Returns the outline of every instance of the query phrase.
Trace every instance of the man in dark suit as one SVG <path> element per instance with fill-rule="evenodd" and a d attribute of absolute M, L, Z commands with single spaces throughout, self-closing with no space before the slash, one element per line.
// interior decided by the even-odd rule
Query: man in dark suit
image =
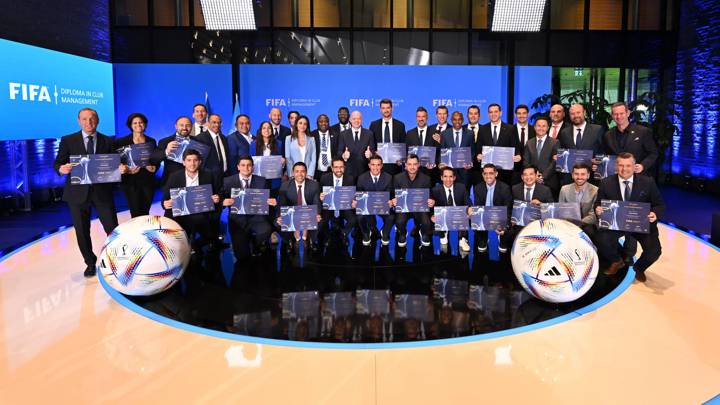
<path fill-rule="evenodd" d="M 562 129 L 558 137 L 560 143 L 558 148 L 569 149 L 574 149 L 593 150 L 593 156 L 602 153 L 602 142 L 603 131 L 600 125 L 589 123 L 586 121 L 584 105 L 578 103 L 570 106 L 569 113 L 572 126 L 568 126 Z M 562 173 L 561 185 L 571 184 L 573 181 L 571 173 Z"/>
<path fill-rule="evenodd" d="M 470 148 L 470 157 L 475 156 L 475 146 L 473 140 L 473 133 L 469 130 L 463 129 L 463 125 L 464 118 L 461 112 L 455 111 L 452 115 L 452 127 L 447 129 L 442 133 L 441 144 L 441 148 L 464 147 Z M 469 191 L 471 184 L 471 176 L 472 162 L 469 162 L 464 168 L 454 168 L 458 181 L 464 185 Z M 444 164 L 439 164 L 441 170 Z"/>
<path fill-rule="evenodd" d="M 335 133 L 330 129 L 328 116 L 325 114 L 320 114 L 317 119 L 317 129 L 310 134 L 315 138 L 316 156 L 317 163 L 314 175 L 315 178 L 320 179 L 326 174 L 331 173 L 331 162 L 338 156 L 337 149 L 339 134 Z"/>
<path fill-rule="evenodd" d="M 612 116 L 617 126 L 609 130 L 604 135 L 602 144 L 606 154 L 617 155 L 623 152 L 631 153 L 635 157 L 636 163 L 634 170 L 635 173 L 642 174 L 653 177 L 655 166 L 658 155 L 658 149 L 650 129 L 644 126 L 630 123 L 629 118 L 630 113 L 627 105 L 623 102 L 613 103 L 611 110 Z"/>
<path fill-rule="evenodd" d="M 341 232 L 343 244 L 347 245 L 349 236 L 356 222 L 355 209 L 340 210 L 332 211 L 323 209 L 322 214 L 322 219 L 319 225 L 319 233 L 318 237 L 321 244 L 327 245 L 330 233 L 328 227 L 331 222 L 334 231 Z M 335 157 L 332 162 L 332 172 L 324 174 L 320 180 L 320 187 L 355 186 L 355 178 L 349 175 L 344 174 L 345 168 L 345 162 L 341 157 Z M 324 201 L 325 194 L 321 192 L 319 200 Z"/>
<path fill-rule="evenodd" d="M 338 119 L 338 123 L 335 124 L 330 127 L 330 131 L 337 136 L 341 133 L 350 128 L 349 117 L 350 117 L 349 108 L 343 106 L 338 109 L 337 115 Z"/>
<path fill-rule="evenodd" d="M 232 167 L 235 165 L 228 160 L 228 150 L 229 150 L 227 138 L 221 133 L 222 124 L 222 120 L 220 116 L 216 114 L 211 114 L 208 119 L 207 131 L 196 136 L 196 140 L 203 141 L 212 145 L 203 168 L 214 173 L 217 177 L 222 178 L 234 171 Z"/>
<path fill-rule="evenodd" d="M 382 159 L 379 155 L 375 154 L 369 158 L 369 170 L 358 177 L 356 188 L 357 192 L 364 191 L 384 191 L 389 193 L 389 197 L 392 198 L 394 194 L 393 181 L 392 177 L 387 173 L 382 171 L 383 164 Z M 363 238 L 362 242 L 364 246 L 369 246 L 372 241 L 372 235 L 378 233 L 376 215 L 364 215 L 359 217 L 358 221 L 362 232 Z M 383 222 L 382 229 L 380 233 L 381 242 L 383 246 L 389 245 L 391 229 L 394 223 L 394 215 L 391 209 L 388 214 L 380 216 Z M 388 206 L 391 205 L 389 199 Z"/>
<path fill-rule="evenodd" d="M 524 104 L 521 104 L 516 107 L 515 111 L 516 123 L 513 127 L 514 132 L 516 135 L 515 140 L 516 146 L 516 150 L 515 154 L 523 157 L 525 148 L 529 139 L 535 137 L 535 132 L 533 126 L 529 125 L 528 119 L 529 115 L 529 110 L 528 106 Z M 521 174 L 524 163 L 521 158 L 520 162 L 515 162 L 511 184 L 509 185 L 513 185 L 521 182 Z"/>
<path fill-rule="evenodd" d="M 216 223 L 210 219 L 215 211 L 187 215 L 174 217 L 172 213 L 172 201 L 170 193 L 170 189 L 190 187 L 208 184 L 212 185 L 212 200 L 216 205 L 215 210 L 221 209 L 220 202 L 221 184 L 220 179 L 211 172 L 201 169 L 202 161 L 200 153 L 193 149 L 187 149 L 183 154 L 183 164 L 184 170 L 172 172 L 163 187 L 163 207 L 165 211 L 165 216 L 174 220 L 185 230 L 195 251 L 199 253 L 204 246 L 209 245 L 213 251 L 219 251 L 220 249 L 217 237 L 218 232 Z M 199 234 L 199 240 L 195 239 L 195 234 Z"/>
<path fill-rule="evenodd" d="M 253 155 L 255 151 L 250 151 L 250 145 L 254 139 L 251 133 L 251 124 L 249 116 L 241 114 L 236 117 L 235 124 L 236 130 L 227 136 L 228 152 L 228 167 L 231 172 L 230 174 L 235 174 L 235 170 L 237 170 L 237 163 L 240 157 L 244 156 Z"/>
<path fill-rule="evenodd" d="M 351 128 L 341 133 L 338 142 L 337 153 L 346 161 L 346 173 L 354 177 L 358 176 L 367 170 L 369 159 L 376 149 L 375 139 L 373 133 L 369 130 L 362 127 L 362 114 L 358 111 L 353 111 L 350 118 Z"/>
<path fill-rule="evenodd" d="M 410 218 L 414 218 L 415 226 L 419 229 L 422 247 L 430 247 L 432 234 L 434 228 L 427 212 L 417 212 L 415 213 L 395 213 L 396 236 L 397 242 L 399 247 L 405 247 L 407 243 L 407 223 Z M 430 178 L 419 171 L 419 159 L 415 154 L 409 154 L 406 160 L 405 171 L 394 176 L 393 179 L 393 187 L 396 189 L 413 189 L 420 188 L 431 189 Z M 428 207 L 432 208 L 435 202 L 430 198 L 428 200 Z M 391 205 L 396 206 L 398 200 L 394 197 Z"/>
<path fill-rule="evenodd" d="M 196 136 L 207 130 L 207 125 L 208 113 L 207 108 L 203 103 L 198 103 L 193 106 L 192 116 L 194 120 L 190 132 L 190 136 Z"/>
<path fill-rule="evenodd" d="M 316 205 L 320 211 L 321 207 L 320 195 L 321 189 L 318 182 L 307 178 L 307 166 L 302 162 L 296 162 L 293 166 L 293 178 L 283 183 L 280 188 L 278 200 L 280 206 L 297 206 Z M 316 230 L 304 231 L 302 236 L 299 231 L 294 231 L 294 239 L 289 233 L 285 233 L 284 238 L 287 242 L 286 247 L 288 253 L 299 243 L 301 236 L 303 240 L 310 239 L 310 246 L 313 251 L 318 251 L 317 234 Z M 318 223 L 322 218 L 318 212 L 317 219 Z M 278 224 L 282 225 L 281 218 L 278 218 Z M 302 202 L 298 199 L 302 195 Z"/>
<path fill-rule="evenodd" d="M 78 114 L 78 121 L 81 131 L 62 137 L 58 153 L 54 162 L 54 169 L 60 175 L 67 175 L 62 199 L 68 203 L 79 249 L 86 265 L 84 272 L 84 277 L 93 277 L 96 273 L 96 264 L 97 258 L 93 251 L 90 233 L 91 213 L 91 207 L 94 206 L 104 230 L 109 235 L 118 224 L 115 206 L 112 191 L 112 184 L 71 185 L 69 175 L 72 169 L 70 162 L 70 155 L 77 155 L 116 153 L 116 149 L 112 138 L 97 132 L 99 117 L 95 110 L 88 108 L 82 108 Z M 127 172 L 127 167 L 121 164 L 120 169 L 122 173 Z"/>
<path fill-rule="evenodd" d="M 429 126 L 429 132 L 432 136 L 432 137 L 438 144 L 441 143 L 442 133 L 451 126 L 447 121 L 449 116 L 449 112 L 447 107 L 443 105 L 436 107 L 436 116 L 437 122 Z"/>
<path fill-rule="evenodd" d="M 468 123 L 463 126 L 464 129 L 470 130 L 473 134 L 473 142 L 477 143 L 480 131 L 479 132 L 481 125 L 479 124 L 480 114 L 480 108 L 476 105 L 470 105 L 467 110 L 467 115 Z"/>
<path fill-rule="evenodd" d="M 421 172 L 431 177 L 431 184 L 436 184 L 439 180 L 439 171 L 437 168 L 437 162 L 440 150 L 440 143 L 435 140 L 432 133 L 427 125 L 428 113 L 424 107 L 421 106 L 416 109 L 416 120 L 417 126 L 409 131 L 406 136 L 406 146 L 431 146 L 436 148 L 436 153 L 435 160 L 420 168 Z"/>
<path fill-rule="evenodd" d="M 476 206 L 506 206 L 508 211 L 508 224 L 510 219 L 513 203 L 513 199 L 509 185 L 497 180 L 498 172 L 496 167 L 492 164 L 486 164 L 483 168 L 483 181 L 474 186 L 474 200 Z M 482 253 L 487 251 L 488 231 L 475 231 L 475 239 L 478 251 Z M 495 230 L 500 234 L 505 230 Z M 506 250 L 504 245 L 500 248 Z"/>
<path fill-rule="evenodd" d="M 455 183 L 456 177 L 454 171 L 448 167 L 444 167 L 441 171 L 441 179 L 442 183 L 435 186 L 431 191 L 430 198 L 434 200 L 434 207 L 461 206 L 470 206 L 470 202 L 468 190 L 463 183 Z M 460 251 L 469 253 L 470 249 L 467 236 L 467 231 L 459 231 L 458 234 Z M 440 241 L 441 245 L 447 247 L 448 243 L 448 232 L 441 232 Z M 435 221 L 433 214 L 432 220 Z"/>
<path fill-rule="evenodd" d="M 549 203 L 555 201 L 550 188 L 538 182 L 540 173 L 537 166 L 530 164 L 525 166 L 522 173 L 522 182 L 511 187 L 513 200 L 525 201 L 537 205 L 544 203 Z M 507 247 L 511 247 L 517 235 L 523 227 L 518 225 L 511 225 L 507 231 L 501 233 L 500 245 L 504 248 L 498 250 L 502 253 L 506 253 Z M 548 136 L 546 140 L 551 140 Z"/>
<path fill-rule="evenodd" d="M 175 124 L 176 132 L 169 136 L 162 139 L 158 142 L 158 146 L 154 151 L 151 157 L 151 161 L 156 167 L 164 162 L 164 168 L 161 183 L 164 187 L 169 176 L 176 172 L 185 170 L 183 164 L 174 161 L 167 158 L 170 153 L 178 147 L 178 143 L 176 137 L 188 138 L 193 124 L 187 116 L 182 116 L 177 119 Z M 195 140 L 210 145 L 207 140 L 209 136 L 200 138 L 194 137 Z"/>
<path fill-rule="evenodd" d="M 493 103 L 488 106 L 488 116 L 491 121 L 480 127 L 475 148 L 476 152 L 473 167 L 473 185 L 482 181 L 482 146 L 516 147 L 515 137 L 512 126 L 502 122 L 502 111 L 500 105 L 496 103 Z M 508 184 L 512 181 L 512 170 L 499 170 L 499 176 L 500 180 Z M 521 155 L 514 155 L 514 161 L 518 163 L 521 159 Z"/>
<path fill-rule="evenodd" d="M 251 245 L 253 256 L 261 256 L 268 248 L 268 241 L 273 229 L 267 215 L 242 215 L 229 213 L 228 217 L 229 229 L 234 255 L 237 263 L 251 255 Z M 233 189 L 268 189 L 268 181 L 262 176 L 253 175 L 253 161 L 250 156 L 246 155 L 239 158 L 237 166 L 238 174 L 234 174 L 224 178 L 223 183 L 223 206 L 230 206 L 235 203 L 231 195 Z M 272 207 L 276 206 L 275 198 L 269 198 L 267 204 Z"/>
<path fill-rule="evenodd" d="M 565 107 L 561 104 L 555 104 L 551 106 L 549 115 L 551 121 L 550 126 L 548 130 L 548 136 L 553 139 L 557 139 L 561 131 L 568 126 L 567 122 L 565 120 Z"/>
<path fill-rule="evenodd" d="M 286 136 L 291 135 L 291 129 L 281 124 L 282 114 L 279 108 L 272 108 L 269 113 L 269 117 L 271 124 L 273 134 L 277 140 L 284 142 Z M 256 135 L 256 139 L 261 138 L 260 127 L 259 126 Z"/>
<path fill-rule="evenodd" d="M 657 223 L 657 219 L 664 214 L 665 204 L 655 183 L 651 177 L 635 173 L 636 160 L 630 153 L 624 152 L 617 155 L 616 165 L 618 173 L 602 180 L 599 187 L 595 210 L 599 217 L 604 210 L 599 205 L 602 200 L 634 201 L 650 203 L 651 207 L 648 217 L 650 224 L 650 230 L 649 234 L 637 233 L 625 233 L 626 237 L 630 235 L 642 245 L 643 252 L 634 265 L 637 281 L 646 282 L 645 271 L 660 258 L 661 252 Z M 605 229 L 598 229 L 596 238 L 598 246 L 598 253 L 603 261 L 610 264 L 604 274 L 610 275 L 614 274 L 625 264 L 621 255 L 617 239 L 624 233 Z"/>
<path fill-rule="evenodd" d="M 405 124 L 401 121 L 393 118 L 392 113 L 393 109 L 392 100 L 385 98 L 380 101 L 381 118 L 371 122 L 369 129 L 373 132 L 376 144 L 387 143 L 406 143 L 406 133 Z M 402 165 L 398 165 L 397 162 L 385 162 L 384 170 L 393 175 L 399 173 Z"/>
<path fill-rule="evenodd" d="M 552 190 L 553 196 L 557 196 L 559 192 L 559 184 L 558 177 L 556 173 L 556 162 L 555 158 L 557 154 L 558 142 L 547 135 L 550 120 L 546 117 L 539 117 L 535 123 L 535 128 L 536 136 L 533 141 L 527 144 L 525 150 L 525 154 L 523 159 L 527 164 L 536 166 L 539 170 L 541 175 L 541 182 Z"/>

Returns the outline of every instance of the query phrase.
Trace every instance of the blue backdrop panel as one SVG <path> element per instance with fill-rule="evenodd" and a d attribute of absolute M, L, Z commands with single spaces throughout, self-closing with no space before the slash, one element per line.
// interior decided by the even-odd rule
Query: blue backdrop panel
<path fill-rule="evenodd" d="M 232 121 L 232 70 L 230 65 L 184 64 L 114 64 L 116 99 L 116 134 L 121 135 L 131 132 L 125 125 L 128 115 L 134 112 L 140 112 L 146 115 L 148 119 L 147 134 L 158 140 L 174 132 L 175 119 L 183 114 L 191 117 L 193 104 L 205 102 L 205 95 L 207 91 L 212 112 L 220 114 L 223 119 L 223 128 L 229 128 Z"/>
<path fill-rule="evenodd" d="M 107 63 L 0 39 L 0 54 L 3 60 L 0 66 L 0 86 L 4 89 L 0 98 L 0 110 L 8 117 L 22 118 L 23 124 L 0 132 L 0 140 L 55 138 L 78 130 L 77 113 L 81 108 L 90 107 L 98 111 L 100 118 L 99 131 L 111 134 L 115 129 L 112 65 Z"/>
<path fill-rule="evenodd" d="M 507 89 L 507 68 L 503 66 L 378 66 L 356 65 L 240 65 L 240 109 L 251 117 L 253 131 L 257 128 L 260 122 L 268 119 L 268 112 L 273 107 L 279 107 L 283 113 L 283 123 L 287 126 L 286 113 L 293 109 L 309 117 L 314 129 L 317 116 L 321 113 L 329 114 L 331 123 L 337 122 L 337 109 L 341 106 L 346 106 L 351 110 L 359 110 L 363 115 L 363 126 L 368 127 L 371 121 L 380 118 L 379 101 L 385 97 L 393 99 L 395 117 L 405 122 L 407 130 L 416 126 L 415 111 L 418 106 L 424 106 L 430 113 L 429 123 L 435 123 L 434 112 L 437 105 L 446 105 L 450 111 L 460 110 L 465 115 L 468 105 L 477 104 L 485 112 L 489 103 L 495 102 L 505 105 Z M 483 121 L 487 120 L 483 112 Z"/>
<path fill-rule="evenodd" d="M 517 66 L 515 70 L 515 84 L 514 95 L 515 105 L 524 104 L 531 107 L 534 100 L 544 94 L 552 93 L 552 66 Z M 539 111 L 530 108 L 530 116 Z"/>

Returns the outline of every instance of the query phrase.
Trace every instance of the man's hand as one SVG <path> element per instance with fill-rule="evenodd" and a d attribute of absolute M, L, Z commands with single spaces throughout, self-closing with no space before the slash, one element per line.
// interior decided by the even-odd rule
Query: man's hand
<path fill-rule="evenodd" d="M 163 203 L 163 207 L 166 209 L 171 209 L 172 207 L 172 200 L 170 199 L 168 200 L 164 200 Z"/>
<path fill-rule="evenodd" d="M 319 196 L 320 200 L 323 201 L 324 201 L 325 193 L 321 192 Z"/>
<path fill-rule="evenodd" d="M 170 142 L 169 142 L 165 150 L 165 154 L 168 155 L 175 149 L 178 147 L 178 142 L 176 141 L 172 141 Z"/>
<path fill-rule="evenodd" d="M 433 140 L 434 140 L 438 143 L 442 142 L 441 141 L 441 134 L 439 132 L 435 132 L 432 136 Z"/>
<path fill-rule="evenodd" d="M 155 173 L 157 168 L 156 166 L 152 165 L 148 165 L 144 167 L 148 172 L 153 173 Z"/>
<path fill-rule="evenodd" d="M 371 150 L 369 145 L 364 153 L 365 158 L 369 159 L 372 155 L 372 151 Z"/>
<path fill-rule="evenodd" d="M 130 172 L 130 170 L 128 166 L 124 164 L 121 163 L 119 166 L 119 170 L 121 174 L 125 174 Z"/>
<path fill-rule="evenodd" d="M 275 198 L 270 198 L 267 200 L 267 204 L 270 206 L 276 206 L 277 204 L 277 202 Z"/>
<path fill-rule="evenodd" d="M 68 174 L 71 172 L 73 165 L 69 163 L 62 165 L 59 168 L 59 172 L 62 174 Z"/>
<path fill-rule="evenodd" d="M 540 205 L 541 203 L 541 201 L 537 199 L 533 199 L 532 198 L 531 203 L 535 205 Z"/>
<path fill-rule="evenodd" d="M 653 223 L 657 221 L 657 217 L 655 213 L 651 211 L 648 215 L 649 222 Z"/>
<path fill-rule="evenodd" d="M 343 160 L 347 161 L 348 160 L 350 156 L 350 152 L 348 148 L 349 147 L 346 147 L 344 153 L 343 151 L 342 156 Z"/>
<path fill-rule="evenodd" d="M 211 198 L 213 202 L 214 203 L 216 204 L 220 202 L 220 196 L 217 194 L 213 194 Z"/>
<path fill-rule="evenodd" d="M 604 210 L 602 206 L 598 206 L 595 208 L 595 212 L 597 216 L 601 215 L 604 211 Z"/>
<path fill-rule="evenodd" d="M 397 203 L 397 199 L 396 198 L 392 198 L 394 199 L 389 200 L 390 206 L 395 207 Z"/>
<path fill-rule="evenodd" d="M 476 160 L 479 162 L 482 161 L 483 156 L 482 153 L 478 153 L 476 156 Z"/>
<path fill-rule="evenodd" d="M 433 208 L 435 204 L 435 200 L 431 199 L 428 199 L 428 206 L 429 208 Z"/>
<path fill-rule="evenodd" d="M 520 162 L 522 159 L 521 155 L 514 155 L 513 158 L 513 162 L 516 163 Z"/>
<path fill-rule="evenodd" d="M 643 165 L 638 163 L 636 163 L 634 167 L 634 172 L 637 173 L 642 173 L 644 169 Z"/>
<path fill-rule="evenodd" d="M 223 200 L 223 204 L 221 204 L 225 207 L 230 206 L 234 204 L 234 199 L 230 198 L 227 198 Z"/>

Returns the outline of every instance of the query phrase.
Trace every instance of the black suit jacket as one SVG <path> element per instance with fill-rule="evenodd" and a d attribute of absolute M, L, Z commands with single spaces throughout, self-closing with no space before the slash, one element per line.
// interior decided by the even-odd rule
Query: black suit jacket
<path fill-rule="evenodd" d="M 342 155 L 347 146 L 350 153 L 350 157 L 346 162 L 346 166 L 345 173 L 356 177 L 360 174 L 368 170 L 368 159 L 365 158 L 365 152 L 369 146 L 372 152 L 376 151 L 376 145 L 374 135 L 370 130 L 363 128 L 360 129 L 360 138 L 358 142 L 355 142 L 353 128 L 340 134 L 337 150 L 338 155 Z"/>
<path fill-rule="evenodd" d="M 341 132 L 343 132 L 340 127 L 340 123 L 338 122 L 330 127 L 330 131 L 337 136 L 339 136 Z M 350 125 L 349 122 L 345 125 Z"/>
<path fill-rule="evenodd" d="M 328 162 L 328 169 L 332 166 L 332 159 L 339 155 L 337 154 L 339 133 L 334 133 L 331 128 L 328 132 L 330 139 L 330 145 L 328 145 L 330 154 L 330 158 Z M 320 154 L 321 143 L 319 130 L 316 129 L 310 133 L 315 140 L 315 145 L 316 153 L 315 155 L 317 164 L 316 169 L 317 171 L 320 164 L 321 159 Z"/>
<path fill-rule="evenodd" d="M 392 118 L 392 143 L 405 143 L 406 141 L 405 137 L 406 135 L 405 125 L 402 121 Z M 373 132 L 375 139 L 376 144 L 379 143 L 383 143 L 383 135 L 384 127 L 382 119 L 379 119 L 371 122 L 369 129 Z"/>
<path fill-rule="evenodd" d="M 112 184 L 108 183 L 91 185 L 70 185 L 70 176 L 69 173 L 66 177 L 65 185 L 62 200 L 71 203 L 81 203 L 87 201 L 89 195 L 92 189 L 93 194 L 99 201 L 108 202 L 113 202 L 112 188 Z M 59 170 L 60 166 L 69 163 L 71 155 L 83 155 L 87 154 L 81 131 L 62 137 L 57 155 L 54 162 L 54 169 L 60 176 Z M 96 131 L 95 138 L 95 154 L 102 154 L 117 153 L 115 143 L 113 139 Z"/>
<path fill-rule="evenodd" d="M 148 172 L 145 168 L 141 168 L 137 174 L 122 174 L 122 185 L 125 187 L 129 187 L 147 185 L 155 185 L 155 173 Z M 115 147 L 118 149 L 133 144 L 133 136 L 132 134 L 115 139 Z M 157 143 L 155 139 L 146 135 L 145 134 L 146 143 L 149 143 L 153 145 L 153 154 L 156 147 L 157 147 Z"/>
<path fill-rule="evenodd" d="M 321 177 L 320 182 L 320 187 L 334 187 L 334 177 L 333 173 L 326 173 Z M 355 179 L 353 176 L 345 174 L 342 178 L 341 186 L 355 186 Z"/>
<path fill-rule="evenodd" d="M 232 188 L 241 188 L 242 186 L 239 174 L 234 174 L 223 178 L 222 193 L 223 198 L 230 198 Z M 248 188 L 255 189 L 269 189 L 269 184 L 268 180 L 261 176 L 252 174 L 250 182 Z"/>
<path fill-rule="evenodd" d="M 179 188 L 186 187 L 186 183 L 185 170 L 180 171 L 176 171 L 167 178 L 167 182 L 163 186 L 163 201 L 171 199 L 170 196 L 170 188 Z M 220 181 L 214 174 L 200 168 L 199 173 L 198 185 L 203 185 L 208 184 L 212 185 L 212 193 L 220 195 L 222 189 Z M 172 209 L 165 209 L 165 216 L 172 218 Z M 215 210 L 218 211 L 221 207 L 221 202 L 216 205 Z M 199 214 L 191 214 L 194 215 L 199 215 L 212 214 L 210 213 L 203 213 Z"/>
<path fill-rule="evenodd" d="M 549 203 L 554 201 L 550 188 L 542 184 L 536 183 L 533 192 L 532 199 L 536 199 L 543 203 Z M 525 193 L 524 187 L 525 189 L 524 183 L 520 183 L 512 186 L 512 193 L 513 199 L 518 200 L 524 201 L 525 199 L 524 193 Z"/>
<path fill-rule="evenodd" d="M 612 128 L 605 133 L 602 143 L 606 154 L 616 155 L 622 152 L 628 152 L 633 154 L 637 163 L 642 164 L 643 168 L 642 174 L 648 175 L 652 175 L 655 163 L 658 157 L 658 149 L 650 129 L 641 125 L 631 124 L 625 130 L 619 144 L 616 137 L 617 128 Z"/>
<path fill-rule="evenodd" d="M 373 183 L 371 174 L 369 171 L 360 175 L 357 179 L 356 190 L 359 191 L 388 191 L 391 199 L 394 194 L 393 181 L 393 177 L 389 174 L 385 172 L 381 172 L 378 178 L 378 183 Z"/>
<path fill-rule="evenodd" d="M 410 181 L 409 177 L 406 171 L 401 173 L 397 174 L 393 177 L 393 185 L 395 189 L 402 188 L 424 188 L 431 189 L 432 185 L 431 182 L 430 177 L 420 172 L 418 172 L 414 181 Z"/>
<path fill-rule="evenodd" d="M 419 131 L 417 127 L 416 127 L 407 132 L 406 137 L 406 142 L 407 146 L 432 146 L 440 149 L 440 143 L 435 141 L 432 137 L 432 132 L 429 130 L 432 128 L 428 127 L 424 128 L 425 143 L 421 142 Z"/>
<path fill-rule="evenodd" d="M 515 154 L 521 156 L 521 160 L 515 163 L 514 167 L 514 171 L 520 172 L 525 163 L 523 159 L 524 157 L 525 147 L 528 141 L 536 136 L 535 131 L 533 126 L 528 123 L 526 128 L 525 139 L 525 144 L 522 143 L 520 137 L 519 128 L 517 124 L 512 126 L 513 135 L 515 138 L 516 150 Z"/>
<path fill-rule="evenodd" d="M 513 198 L 510 186 L 503 182 L 496 180 L 495 187 L 493 194 L 493 200 L 492 202 L 493 206 L 504 206 L 508 207 L 508 217 L 510 216 L 513 203 Z M 484 181 L 474 185 L 474 200 L 476 206 L 484 206 L 487 196 L 487 186 Z"/>
<path fill-rule="evenodd" d="M 279 192 L 279 206 L 294 206 L 298 205 L 297 196 L 297 188 L 294 178 L 282 183 Z M 307 205 L 318 205 L 318 214 L 322 208 L 322 204 L 319 197 L 321 190 L 319 183 L 313 180 L 306 178 L 304 183 L 303 194 Z"/>
<path fill-rule="evenodd" d="M 184 171 L 184 166 L 181 164 L 171 160 L 167 159 L 165 151 L 169 143 L 175 140 L 177 134 L 173 134 L 161 139 L 151 158 L 152 163 L 157 166 L 164 162 L 164 167 L 161 182 L 163 186 L 167 183 L 169 176 L 179 171 Z M 191 138 L 203 143 L 207 143 L 207 138 L 196 136 Z M 211 150 L 210 153 L 214 150 L 214 145 L 208 144 Z M 205 167 L 205 161 L 203 161 L 201 168 Z"/>
<path fill-rule="evenodd" d="M 452 193 L 455 206 L 470 206 L 469 194 L 464 184 L 456 182 L 453 184 Z M 448 206 L 447 195 L 446 195 L 444 186 L 442 183 L 436 185 L 431 191 L 431 197 L 435 202 L 435 206 Z"/>
<path fill-rule="evenodd" d="M 602 150 L 602 139 L 604 132 L 601 126 L 596 124 L 586 123 L 585 129 L 582 133 L 581 141 L 581 145 L 576 145 L 575 140 L 577 131 L 572 124 L 562 129 L 558 137 L 560 144 L 559 148 L 568 149 L 581 149 L 592 150 L 595 155 L 603 153 Z"/>
<path fill-rule="evenodd" d="M 227 138 L 221 133 L 218 134 L 225 150 L 225 155 L 227 170 L 225 170 L 221 167 L 217 149 L 212 137 L 208 131 L 206 131 L 194 137 L 197 140 L 212 146 L 204 163 L 203 168 L 212 172 L 217 176 L 221 178 L 234 172 L 233 167 L 237 165 L 236 161 L 234 166 L 229 159 L 231 158 L 228 146 Z"/>
<path fill-rule="evenodd" d="M 501 122 L 499 129 L 496 143 L 493 142 L 492 133 L 492 123 L 488 122 L 480 127 L 475 148 L 476 151 L 474 156 L 482 152 L 482 146 L 516 147 L 518 143 L 516 140 L 516 134 L 514 126 Z M 482 162 L 478 162 L 475 158 L 473 160 L 474 170 L 481 171 L 482 169 Z"/>
<path fill-rule="evenodd" d="M 632 192 L 631 191 L 630 201 L 643 202 L 650 203 L 652 212 L 656 214 L 658 218 L 664 215 L 665 209 L 665 204 L 661 194 L 657 186 L 652 178 L 641 174 L 635 174 L 633 177 Z M 603 179 L 600 183 L 595 205 L 600 205 L 602 199 L 623 201 L 619 180 L 619 176 L 616 174 Z"/>

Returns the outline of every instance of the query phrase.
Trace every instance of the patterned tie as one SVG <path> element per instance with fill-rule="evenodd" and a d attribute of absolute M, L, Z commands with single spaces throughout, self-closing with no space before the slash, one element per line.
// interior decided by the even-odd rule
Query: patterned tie
<path fill-rule="evenodd" d="M 329 165 L 327 154 L 327 135 L 321 135 L 321 153 L 322 163 L 325 168 Z"/>
<path fill-rule="evenodd" d="M 477 142 L 477 132 L 475 131 L 475 127 L 474 125 L 470 127 L 470 128 L 473 133 L 474 137 L 474 141 Z"/>
<path fill-rule="evenodd" d="M 242 185 L 242 189 L 246 189 L 248 185 L 248 180 L 244 178 L 241 181 Z"/>
<path fill-rule="evenodd" d="M 455 206 L 454 201 L 452 193 L 452 189 L 448 189 L 448 197 L 447 195 L 448 206 Z"/>
<path fill-rule="evenodd" d="M 298 185 L 297 198 L 297 204 L 298 206 L 302 206 L 303 204 L 303 198 L 302 189 L 302 185 Z"/>
<path fill-rule="evenodd" d="M 86 151 L 89 154 L 94 154 L 95 150 L 94 145 L 94 136 L 92 135 L 87 136 Z"/>
<path fill-rule="evenodd" d="M 526 187 L 525 197 L 525 201 L 529 201 L 528 202 L 532 200 L 531 189 L 531 188 Z"/>
<path fill-rule="evenodd" d="M 494 145 L 497 144 L 497 138 L 498 140 L 497 131 L 497 126 L 493 126 L 493 143 Z"/>
<path fill-rule="evenodd" d="M 386 143 L 391 143 L 391 139 L 389 126 L 389 122 L 386 121 L 385 124 L 383 139 L 383 142 Z"/>
<path fill-rule="evenodd" d="M 623 197 L 624 201 L 630 201 L 631 191 L 630 185 L 630 181 L 626 180 L 622 182 L 625 184 L 624 193 Z"/>
<path fill-rule="evenodd" d="M 582 135 L 582 132 L 580 128 L 579 129 L 578 127 L 575 141 L 575 145 L 578 150 L 580 147 Z"/>
<path fill-rule="evenodd" d="M 537 152 L 538 156 L 539 156 L 542 150 L 543 144 L 543 140 L 541 139 L 539 139 L 537 143 Z"/>

